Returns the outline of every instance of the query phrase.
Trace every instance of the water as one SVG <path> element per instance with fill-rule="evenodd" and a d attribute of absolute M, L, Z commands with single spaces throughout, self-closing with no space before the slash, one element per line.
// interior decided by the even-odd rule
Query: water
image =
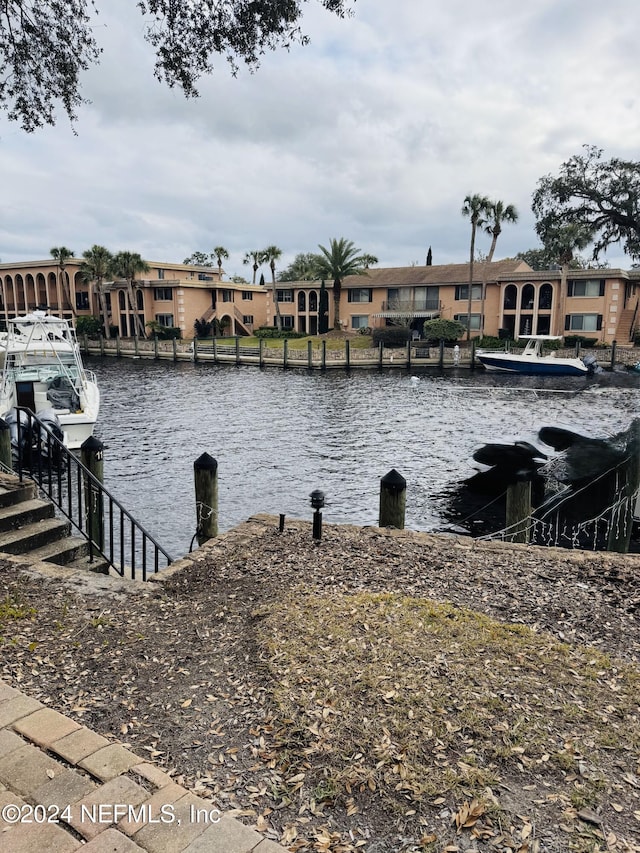
<path fill-rule="evenodd" d="M 444 490 L 475 472 L 471 452 L 483 442 L 526 440 L 538 445 L 537 432 L 541 426 L 562 426 L 593 437 L 604 437 L 626 428 L 639 411 L 638 376 L 605 373 L 595 377 L 517 377 L 464 370 L 408 374 L 403 371 L 314 372 L 108 358 L 86 358 L 86 364 L 97 376 L 103 399 L 96 434 L 105 444 L 105 485 L 174 558 L 188 553 L 196 528 L 193 463 L 205 451 L 219 463 L 219 529 L 224 532 L 259 511 L 311 519 L 310 492 L 319 488 L 327 494 L 324 521 L 377 524 L 380 478 L 394 467 L 407 479 L 406 526 L 418 530 L 443 530 Z"/>

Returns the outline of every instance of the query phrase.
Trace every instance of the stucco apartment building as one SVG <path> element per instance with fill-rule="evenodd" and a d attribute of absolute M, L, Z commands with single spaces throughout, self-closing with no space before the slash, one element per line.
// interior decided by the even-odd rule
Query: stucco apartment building
<path fill-rule="evenodd" d="M 522 261 L 508 259 L 492 263 L 485 274 L 481 263 L 475 264 L 471 298 L 471 334 L 506 335 L 515 339 L 526 334 L 583 335 L 605 343 L 629 341 L 633 328 L 640 326 L 640 270 L 600 269 L 570 270 L 565 280 L 560 270 L 533 271 Z M 179 328 L 184 339 L 193 337 L 195 319 L 222 320 L 226 334 L 248 335 L 260 326 L 277 324 L 272 287 L 223 281 L 218 269 L 148 261 L 149 269 L 135 284 L 136 311 L 143 322 Z M 469 266 L 465 264 L 368 269 L 365 275 L 345 278 L 340 299 L 341 328 L 353 332 L 395 324 L 407 325 L 420 335 L 425 319 L 439 317 L 467 322 Z M 100 315 L 94 284 L 83 279 L 80 259 L 70 260 L 65 266 L 68 288 L 55 260 L 0 264 L 0 322 L 46 304 L 51 313 L 69 317 Z M 279 282 L 275 288 L 283 327 L 308 334 L 318 333 L 321 281 Z M 125 282 L 115 281 L 105 284 L 110 325 L 122 336 L 133 335 L 134 325 Z M 333 282 L 327 282 L 329 329 L 334 326 Z M 486 287 L 483 300 L 483 273 Z"/>

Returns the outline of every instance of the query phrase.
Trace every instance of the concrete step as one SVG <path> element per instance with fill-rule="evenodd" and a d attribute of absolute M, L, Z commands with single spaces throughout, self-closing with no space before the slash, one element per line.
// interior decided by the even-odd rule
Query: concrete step
<path fill-rule="evenodd" d="M 54 513 L 54 508 L 51 502 L 41 500 L 37 498 L 25 499 L 13 505 L 0 507 L 0 532 L 23 528 L 30 523 L 53 517 Z"/>
<path fill-rule="evenodd" d="M 32 481 L 25 481 L 21 482 L 13 475 L 0 474 L 0 507 L 8 506 L 37 497 L 38 492 L 36 484 Z"/>
<path fill-rule="evenodd" d="M 70 523 L 54 517 L 30 523 L 19 529 L 14 529 L 0 533 L 0 551 L 15 554 L 27 554 L 40 547 L 68 536 L 70 529 Z"/>

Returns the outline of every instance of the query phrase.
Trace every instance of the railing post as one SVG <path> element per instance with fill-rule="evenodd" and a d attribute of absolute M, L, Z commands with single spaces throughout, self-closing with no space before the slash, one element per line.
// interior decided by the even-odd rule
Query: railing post
<path fill-rule="evenodd" d="M 216 460 L 207 453 L 203 453 L 194 463 L 194 475 L 197 519 L 197 526 L 196 533 L 199 546 L 210 539 L 216 537 L 218 533 L 218 485 L 217 472 L 218 464 Z"/>
<path fill-rule="evenodd" d="M 90 539 L 90 543 L 94 543 L 102 551 L 104 547 L 104 504 L 102 492 L 89 477 L 85 477 L 85 517 L 87 533 Z M 81 446 L 81 462 L 99 482 L 103 484 L 104 448 L 102 442 L 94 436 L 89 436 Z"/>
<path fill-rule="evenodd" d="M 3 469 L 3 470 L 12 471 L 12 457 L 11 442 L 10 427 L 3 418 L 0 418 L 0 463 Z"/>
<path fill-rule="evenodd" d="M 530 542 L 530 536 L 528 520 L 532 512 L 531 501 L 531 480 L 520 480 L 508 486 L 506 494 L 506 523 L 508 542 L 525 543 Z"/>
<path fill-rule="evenodd" d="M 406 479 L 395 469 L 393 469 L 380 479 L 379 527 L 393 527 L 399 529 L 404 529 L 405 521 L 406 497 Z"/>

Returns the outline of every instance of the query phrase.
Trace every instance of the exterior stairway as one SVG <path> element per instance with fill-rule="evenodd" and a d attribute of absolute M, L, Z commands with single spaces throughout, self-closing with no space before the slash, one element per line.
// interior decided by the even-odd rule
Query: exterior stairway
<path fill-rule="evenodd" d="M 627 346 L 632 346 L 633 343 L 631 339 L 632 325 L 636 315 L 633 307 L 629 308 L 626 308 L 621 311 L 619 316 L 616 331 L 616 341 L 618 345 Z"/>
<path fill-rule="evenodd" d="M 48 562 L 100 573 L 108 573 L 108 563 L 98 556 L 90 563 L 88 542 L 82 537 L 70 535 L 71 525 L 67 520 L 56 517 L 54 504 L 38 497 L 37 485 L 30 480 L 22 481 L 12 475 L 0 473 L 0 552 L 25 556 L 28 560 Z"/>

